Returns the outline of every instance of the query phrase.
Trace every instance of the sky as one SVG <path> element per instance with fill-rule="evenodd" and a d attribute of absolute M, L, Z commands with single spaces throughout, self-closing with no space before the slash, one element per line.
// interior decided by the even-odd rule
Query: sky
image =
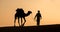
<path fill-rule="evenodd" d="M 19 8 L 23 8 L 24 12 L 27 13 L 28 11 L 32 11 L 32 15 L 31 13 L 30 15 L 26 17 L 25 16 L 26 20 L 25 26 L 31 26 L 36 25 L 36 20 L 34 20 L 34 18 L 38 10 L 40 10 L 42 17 L 40 24 L 41 25 L 47 25 L 56 24 L 60 24 L 60 0 L 0 0 L 0 27 L 3 26 L 13 26 L 14 24 L 14 16 L 16 12 L 16 9 Z M 18 26 L 18 21 L 16 21 L 16 26 Z"/>

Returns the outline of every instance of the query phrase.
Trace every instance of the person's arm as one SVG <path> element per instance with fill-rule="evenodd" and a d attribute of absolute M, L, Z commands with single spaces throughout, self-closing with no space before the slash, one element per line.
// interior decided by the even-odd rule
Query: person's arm
<path fill-rule="evenodd" d="M 42 19 L 41 13 L 40 15 L 40 19 Z"/>
<path fill-rule="evenodd" d="M 37 15 L 35 15 L 34 19 L 35 19 Z"/>

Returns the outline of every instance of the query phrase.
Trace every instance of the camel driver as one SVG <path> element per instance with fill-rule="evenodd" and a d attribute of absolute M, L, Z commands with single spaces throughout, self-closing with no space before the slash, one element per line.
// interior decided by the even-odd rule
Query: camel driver
<path fill-rule="evenodd" d="M 37 24 L 37 26 L 39 26 L 41 18 L 41 15 L 39 9 L 38 12 L 35 16 L 34 19 L 36 18 Z"/>

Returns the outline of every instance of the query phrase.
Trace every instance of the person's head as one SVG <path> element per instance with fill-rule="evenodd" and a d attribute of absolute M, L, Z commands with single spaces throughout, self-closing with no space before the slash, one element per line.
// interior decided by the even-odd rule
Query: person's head
<path fill-rule="evenodd" d="M 39 13 L 40 13 L 39 9 L 38 12 Z"/>

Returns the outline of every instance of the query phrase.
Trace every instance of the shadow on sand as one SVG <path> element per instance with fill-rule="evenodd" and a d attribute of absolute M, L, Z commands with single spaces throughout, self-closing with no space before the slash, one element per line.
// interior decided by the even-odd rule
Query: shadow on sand
<path fill-rule="evenodd" d="M 57 24 L 53 25 L 48 25 L 36 26 L 29 26 L 19 27 L 15 26 L 17 27 L 12 26 L 8 27 L 0 27 L 0 31 L 3 32 L 60 32 L 60 24 Z"/>

